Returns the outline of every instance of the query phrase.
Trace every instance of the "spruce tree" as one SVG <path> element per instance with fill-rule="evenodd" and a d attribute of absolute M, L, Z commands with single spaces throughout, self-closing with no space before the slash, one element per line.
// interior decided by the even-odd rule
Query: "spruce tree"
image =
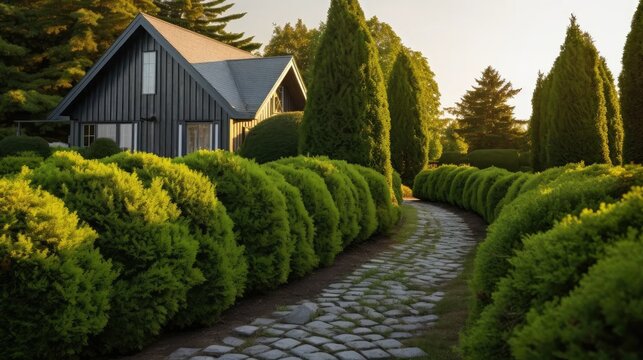
<path fill-rule="evenodd" d="M 541 121 L 541 95 L 543 86 L 544 76 L 543 74 L 539 72 L 535 89 L 533 93 L 532 102 L 532 113 L 529 124 L 529 132 L 531 143 L 531 157 L 532 168 L 535 170 L 542 170 L 541 153 L 541 146 L 542 148 L 540 131 Z"/>
<path fill-rule="evenodd" d="M 601 78 L 603 82 L 603 91 L 606 102 L 607 131 L 610 159 L 613 165 L 619 165 L 623 163 L 623 140 L 624 136 L 623 123 L 620 104 L 613 76 L 607 65 L 605 59 L 601 57 L 600 68 Z"/>
<path fill-rule="evenodd" d="M 239 19 L 246 15 L 246 13 L 237 13 L 225 15 L 225 13 L 233 7 L 235 3 L 227 3 L 227 0 L 153 0 L 160 10 L 159 15 L 162 19 L 188 29 L 247 51 L 252 51 L 260 48 L 261 44 L 253 42 L 254 37 L 244 37 L 245 33 L 232 33 L 225 30 L 227 24 L 231 21 Z"/>
<path fill-rule="evenodd" d="M 425 91 L 420 80 L 420 74 L 407 51 L 400 51 L 391 73 L 388 86 L 388 99 L 391 118 L 391 162 L 394 169 L 400 173 L 403 183 L 408 184 L 412 183 L 415 176 L 427 166 L 429 158 L 429 144 L 431 135 L 429 131 L 429 115 L 423 100 Z"/>
<path fill-rule="evenodd" d="M 624 161 L 628 163 L 632 162 L 640 164 L 643 164 L 643 57 L 643 1 L 640 1 L 632 21 L 631 29 L 626 42 L 622 60 L 623 66 L 622 72 L 619 78 L 620 98 L 624 129 Z"/>
<path fill-rule="evenodd" d="M 500 73 L 490 66 L 484 70 L 480 79 L 476 79 L 477 86 L 475 86 L 464 95 L 454 108 L 448 110 L 456 115 L 460 126 L 458 133 L 465 138 L 466 142 L 471 146 L 469 150 L 503 148 L 517 148 L 520 136 L 513 113 L 514 107 L 506 103 L 521 91 L 521 89 L 514 89 L 511 83 L 501 78 Z"/>
<path fill-rule="evenodd" d="M 390 162 L 390 120 L 384 80 L 378 60 L 377 48 L 366 24 L 362 10 L 357 0 L 332 0 L 325 29 L 315 59 L 313 81 L 308 93 L 308 98 L 300 131 L 300 153 L 312 155 L 323 155 L 370 167 L 384 174 L 390 183 L 392 174 Z"/>
<path fill-rule="evenodd" d="M 591 37 L 582 31 L 577 23 L 576 19 L 572 16 L 564 44 L 552 70 L 552 77 L 547 102 L 547 154 L 549 167 L 562 166 L 568 163 L 583 161 L 588 164 L 597 163 L 610 163 L 607 129 L 607 111 L 603 88 L 603 82 L 600 71 L 600 57 Z"/>

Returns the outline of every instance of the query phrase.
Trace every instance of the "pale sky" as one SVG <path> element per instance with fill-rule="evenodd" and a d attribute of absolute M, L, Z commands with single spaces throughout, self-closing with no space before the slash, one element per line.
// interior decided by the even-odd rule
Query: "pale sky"
<path fill-rule="evenodd" d="M 474 83 L 486 66 L 491 65 L 516 87 L 524 89 L 514 100 L 517 119 L 528 119 L 531 113 L 531 98 L 538 71 L 548 72 L 560 50 L 571 13 L 575 14 L 582 29 L 591 34 L 599 51 L 605 58 L 615 77 L 620 74 L 622 51 L 632 18 L 639 0 L 395 0 L 359 0 L 367 17 L 377 16 L 380 20 L 390 24 L 406 46 L 422 52 L 428 59 L 440 88 L 443 107 L 452 106 Z M 231 10 L 238 12 L 248 12 L 245 17 L 230 24 L 228 30 L 243 31 L 265 44 L 271 39 L 273 24 L 283 25 L 301 18 L 308 26 L 316 26 L 326 18 L 330 0 L 230 0 L 236 4 Z"/>

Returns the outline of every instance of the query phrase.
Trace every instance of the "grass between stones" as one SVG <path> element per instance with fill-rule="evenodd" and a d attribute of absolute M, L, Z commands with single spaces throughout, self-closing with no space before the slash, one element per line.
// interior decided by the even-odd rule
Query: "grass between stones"
<path fill-rule="evenodd" d="M 424 350 L 428 355 L 422 359 L 441 360 L 463 359 L 457 348 L 459 340 L 459 333 L 464 329 L 468 315 L 468 306 L 471 294 L 467 285 L 473 270 L 473 262 L 475 255 L 475 249 L 466 256 L 464 263 L 464 268 L 459 276 L 442 287 L 439 290 L 445 293 L 444 297 L 436 306 L 433 310 L 433 314 L 438 315 L 439 319 L 434 326 L 430 327 L 426 334 L 409 342 L 410 346 L 417 346 Z"/>

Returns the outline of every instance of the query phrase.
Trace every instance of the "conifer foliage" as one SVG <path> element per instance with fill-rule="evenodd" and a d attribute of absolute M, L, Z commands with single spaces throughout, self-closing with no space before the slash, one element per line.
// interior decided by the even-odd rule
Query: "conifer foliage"
<path fill-rule="evenodd" d="M 324 33 L 315 60 L 312 86 L 309 91 L 301 132 L 299 148 L 302 154 L 323 155 L 374 168 L 384 174 L 390 181 L 391 177 L 390 152 L 390 118 L 383 75 L 379 65 L 377 48 L 370 33 L 361 8 L 357 0 L 332 0 Z"/>
<path fill-rule="evenodd" d="M 632 20 L 631 31 L 627 38 L 622 61 L 623 65 L 623 69 L 619 79 L 619 85 L 621 94 L 620 99 L 622 108 L 624 131 L 624 158 L 625 162 L 643 163 L 643 142 L 641 139 L 643 136 L 643 96 L 641 96 L 643 89 L 643 1 L 640 1 L 638 8 Z"/>

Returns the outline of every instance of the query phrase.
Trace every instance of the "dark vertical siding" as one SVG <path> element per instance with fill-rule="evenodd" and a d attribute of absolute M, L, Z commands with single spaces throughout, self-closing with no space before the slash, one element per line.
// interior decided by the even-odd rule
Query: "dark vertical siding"
<path fill-rule="evenodd" d="M 229 116 L 216 100 L 206 92 L 158 42 L 141 29 L 131 37 L 128 43 L 111 59 L 109 63 L 69 108 L 67 115 L 80 122 L 72 127 L 71 145 L 79 146 L 83 123 L 122 123 L 137 122 L 144 118 L 156 117 L 156 122 L 143 121 L 139 124 L 138 137 L 139 150 L 153 152 L 162 156 L 176 156 L 178 152 L 178 124 L 186 122 L 220 122 L 219 143 L 221 147 L 226 147 L 227 137 L 224 133 Z M 156 51 L 157 61 L 156 93 L 152 95 L 142 95 L 142 55 L 143 51 Z M 185 147 L 186 141 L 184 127 L 182 143 Z"/>

